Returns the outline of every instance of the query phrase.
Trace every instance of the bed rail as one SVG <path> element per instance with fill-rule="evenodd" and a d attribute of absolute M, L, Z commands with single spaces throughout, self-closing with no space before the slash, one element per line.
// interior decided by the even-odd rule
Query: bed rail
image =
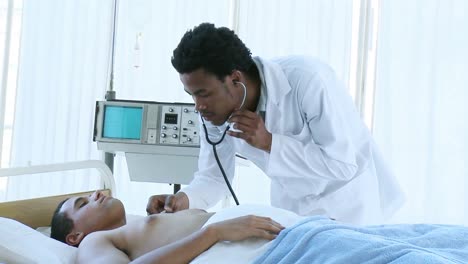
<path fill-rule="evenodd" d="M 37 174 L 51 172 L 67 171 L 71 170 L 86 169 L 96 169 L 100 172 L 103 183 L 105 189 L 110 189 L 112 194 L 115 195 L 115 183 L 112 172 L 104 162 L 99 160 L 86 160 L 84 161 L 77 161 L 43 165 L 33 165 L 25 167 L 4 168 L 0 169 L 0 177 L 7 177 L 23 175 L 28 174 Z"/>

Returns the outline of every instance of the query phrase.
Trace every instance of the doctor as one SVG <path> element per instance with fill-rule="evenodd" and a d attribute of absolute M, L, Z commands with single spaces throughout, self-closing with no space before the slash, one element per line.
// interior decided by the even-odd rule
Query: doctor
<path fill-rule="evenodd" d="M 220 139 L 228 123 L 234 128 L 215 149 L 229 181 L 233 178 L 235 167 L 235 154 L 239 153 L 253 162 L 271 179 L 271 205 L 289 210 L 301 215 L 323 214 L 338 220 L 356 224 L 380 223 L 402 205 L 403 199 L 398 183 L 384 162 L 368 130 L 362 121 L 344 85 L 338 81 L 332 69 L 325 64 L 313 58 L 294 56 L 268 60 L 252 56 L 250 51 L 232 30 L 223 27 L 217 28 L 212 24 L 203 23 L 186 33 L 173 53 L 172 64 L 179 73 L 186 92 L 191 95 L 206 125 L 209 138 L 213 141 Z M 154 195 L 148 200 L 147 213 L 173 212 L 189 208 L 207 209 L 212 206 L 229 192 L 216 162 L 212 146 L 208 144 L 203 127 L 200 134 L 201 146 L 199 160 L 199 168 L 190 184 L 174 195 Z"/>

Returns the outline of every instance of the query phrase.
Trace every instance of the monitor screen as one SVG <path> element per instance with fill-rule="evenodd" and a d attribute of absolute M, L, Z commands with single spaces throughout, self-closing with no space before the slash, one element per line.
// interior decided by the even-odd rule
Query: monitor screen
<path fill-rule="evenodd" d="M 141 107 L 115 106 L 107 105 L 106 104 L 104 112 L 104 119 L 103 136 L 104 138 L 125 139 L 132 139 L 139 140 L 141 136 L 142 118 L 143 112 L 143 108 Z"/>

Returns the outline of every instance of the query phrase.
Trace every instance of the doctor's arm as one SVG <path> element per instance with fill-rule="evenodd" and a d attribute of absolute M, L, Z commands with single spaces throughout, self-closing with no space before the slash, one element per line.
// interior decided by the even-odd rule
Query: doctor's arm
<path fill-rule="evenodd" d="M 333 74 L 322 73 L 310 78 L 304 76 L 305 80 L 300 80 L 304 85 L 299 85 L 297 89 L 297 101 L 303 124 L 302 131 L 288 134 L 272 134 L 272 147 L 268 171 L 273 173 L 277 171 L 285 172 L 285 170 L 289 171 L 288 175 L 292 177 L 311 177 L 323 182 L 348 182 L 358 173 L 358 164 L 363 161 L 362 153 L 370 145 L 360 142 L 355 142 L 355 138 L 362 138 L 364 143 L 368 136 L 362 128 L 358 114 L 350 97 L 347 93 L 345 88 L 336 78 Z M 360 133 L 360 136 L 353 136 L 354 133 Z"/>

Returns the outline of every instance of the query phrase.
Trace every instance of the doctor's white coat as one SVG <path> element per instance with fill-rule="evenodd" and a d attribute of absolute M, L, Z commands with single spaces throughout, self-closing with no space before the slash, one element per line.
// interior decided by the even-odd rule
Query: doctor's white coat
<path fill-rule="evenodd" d="M 266 98 L 265 126 L 272 135 L 272 145 L 270 153 L 254 148 L 241 139 L 226 136 L 223 143 L 217 145 L 217 152 L 228 178 L 232 180 L 235 167 L 235 153 L 239 153 L 253 162 L 271 179 L 271 205 L 293 211 L 301 215 L 309 215 L 322 214 L 338 220 L 356 224 L 367 224 L 380 223 L 392 214 L 400 207 L 403 201 L 403 195 L 394 176 L 385 164 L 367 128 L 361 119 L 352 101 L 343 84 L 337 80 L 334 73 L 328 66 L 313 58 L 293 56 L 270 61 L 254 57 L 261 76 L 263 94 Z M 220 198 L 228 193 L 227 187 L 216 163 L 211 145 L 206 142 L 204 130 L 200 128 L 201 147 L 198 168 L 190 185 L 181 190 L 188 195 L 190 208 L 208 208 L 214 205 Z M 207 122 L 208 133 L 213 142 L 221 136 L 224 127 L 216 127 Z"/>

